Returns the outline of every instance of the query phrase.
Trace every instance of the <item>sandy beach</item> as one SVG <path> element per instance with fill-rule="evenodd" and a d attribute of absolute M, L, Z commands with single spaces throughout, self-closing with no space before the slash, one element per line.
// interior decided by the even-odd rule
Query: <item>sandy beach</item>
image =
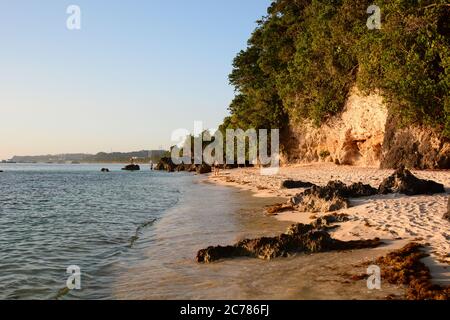
<path fill-rule="evenodd" d="M 448 285 L 450 277 L 450 236 L 448 222 L 442 218 L 447 209 L 447 194 L 411 196 L 396 194 L 388 194 L 350 200 L 351 207 L 336 212 L 350 215 L 350 221 L 341 223 L 339 228 L 332 232 L 332 236 L 337 239 L 346 241 L 373 238 L 377 237 L 388 243 L 393 250 L 399 248 L 407 242 L 414 241 L 426 244 L 431 256 L 427 261 L 435 280 Z M 290 198 L 305 189 L 282 189 L 281 182 L 290 179 L 313 183 L 319 185 L 326 185 L 329 181 L 338 180 L 348 184 L 360 182 L 376 187 L 387 177 L 392 174 L 394 170 L 381 170 L 377 168 L 346 166 L 340 166 L 332 164 L 311 164 L 282 167 L 277 175 L 269 176 L 262 176 L 258 168 L 244 168 L 221 171 L 220 176 L 210 176 L 208 180 L 218 184 L 236 187 L 252 191 L 255 197 L 283 197 L 287 202 Z M 276 215 L 275 219 L 297 223 L 309 223 L 326 213 L 312 213 L 292 211 L 288 211 Z M 432 180 L 443 184 L 448 192 L 450 185 L 450 171 L 419 171 L 413 170 L 413 174 L 420 178 Z"/>

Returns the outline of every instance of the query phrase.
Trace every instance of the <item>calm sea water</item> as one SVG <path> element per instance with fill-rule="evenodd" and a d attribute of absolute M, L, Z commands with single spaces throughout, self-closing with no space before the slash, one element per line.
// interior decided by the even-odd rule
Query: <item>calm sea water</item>
<path fill-rule="evenodd" d="M 234 259 L 207 265 L 197 264 L 194 259 L 197 251 L 210 245 L 229 244 L 244 238 L 278 234 L 286 229 L 288 224 L 262 214 L 262 207 L 281 200 L 256 198 L 247 192 L 232 188 L 214 186 L 204 182 L 203 178 L 189 174 L 170 174 L 162 172 L 151 172 L 148 167 L 139 172 L 123 172 L 118 165 L 9 165 L 0 165 L 0 196 L 0 299 L 354 299 L 359 298 L 368 299 L 381 298 L 391 293 L 399 293 L 398 289 L 384 285 L 382 291 L 368 291 L 364 281 L 353 283 L 341 275 L 352 271 L 360 274 L 364 269 L 351 270 L 351 266 L 384 253 L 383 249 L 295 256 L 288 259 L 276 259 L 272 261 L 262 261 L 255 259 Z M 81 290 L 65 290 L 67 277 L 66 268 L 75 264 L 81 268 Z M 113 171 L 108 174 L 99 172 L 102 167 L 108 167 Z"/>
<path fill-rule="evenodd" d="M 21 299 L 25 298 L 40 299 L 53 298 L 63 293 L 67 277 L 66 270 L 69 265 L 80 265 L 82 276 L 82 290 L 69 292 L 68 296 L 87 298 L 106 298 L 111 296 L 109 289 L 116 275 L 111 270 L 140 240 L 144 242 L 149 240 L 139 238 L 144 229 L 151 229 L 165 211 L 179 203 L 184 188 L 191 178 L 185 175 L 172 176 L 165 173 L 152 172 L 147 168 L 140 172 L 122 172 L 119 165 L 9 165 L 0 166 L 6 172 L 0 173 L 0 299 Z M 108 167 L 113 171 L 108 174 L 101 173 L 101 167 Z"/>

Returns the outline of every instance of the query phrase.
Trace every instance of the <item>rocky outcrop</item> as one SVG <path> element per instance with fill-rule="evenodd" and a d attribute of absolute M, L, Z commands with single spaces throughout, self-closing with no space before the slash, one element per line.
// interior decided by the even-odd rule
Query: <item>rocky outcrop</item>
<path fill-rule="evenodd" d="M 387 108 L 383 101 L 383 97 L 377 92 L 366 96 L 356 88 L 352 88 L 344 109 L 339 115 L 330 118 L 319 127 L 315 126 L 313 122 L 308 120 L 291 121 L 288 127 L 281 136 L 281 141 L 283 153 L 282 162 L 287 163 L 332 162 L 339 164 L 370 166 L 376 166 L 380 164 L 385 127 L 387 116 Z"/>
<path fill-rule="evenodd" d="M 446 193 L 443 185 L 430 180 L 423 180 L 416 177 L 408 170 L 406 170 L 404 166 L 402 166 L 394 172 L 394 174 L 385 179 L 381 184 L 379 188 L 379 193 L 382 194 L 395 193 L 399 193 L 411 196 L 414 195 L 427 194 Z"/>
<path fill-rule="evenodd" d="M 445 138 L 434 129 L 421 126 L 409 125 L 405 127 L 394 113 L 390 114 L 381 92 L 376 92 L 366 95 L 354 87 L 350 92 L 342 112 L 329 118 L 318 127 L 310 120 L 291 120 L 281 136 L 282 154 L 282 163 L 331 162 L 342 165 L 379 166 L 384 169 L 395 169 L 402 165 L 410 168 L 421 169 L 450 169 L 450 139 Z"/>
<path fill-rule="evenodd" d="M 381 168 L 398 168 L 401 166 L 418 169 L 446 169 L 450 168 L 450 141 L 440 136 L 441 135 L 429 128 L 414 126 L 403 127 L 396 116 L 390 115 L 387 121 L 386 126 L 381 163 Z"/>
<path fill-rule="evenodd" d="M 154 170 L 161 171 L 174 172 L 176 165 L 175 165 L 170 157 L 164 157 L 163 159 L 162 157 L 155 167 Z"/>
<path fill-rule="evenodd" d="M 128 165 L 123 168 L 122 169 L 122 170 L 127 171 L 138 171 L 140 170 L 140 166 L 135 164 L 132 164 Z"/>
<path fill-rule="evenodd" d="M 281 188 L 286 189 L 308 188 L 315 186 L 313 183 L 300 181 L 288 180 L 282 181 Z"/>
<path fill-rule="evenodd" d="M 328 183 L 328 185 L 323 187 L 315 186 L 291 198 L 291 203 L 295 206 L 296 210 L 303 212 L 330 212 L 348 208 L 350 204 L 349 202 L 349 198 L 354 198 L 370 196 L 377 194 L 378 190 L 368 185 L 360 183 L 356 183 L 349 186 L 346 185 L 340 181 L 332 181 Z"/>
<path fill-rule="evenodd" d="M 200 165 L 192 164 L 185 164 L 183 163 L 178 165 L 174 164 L 171 158 L 167 157 L 168 158 L 162 158 L 155 167 L 154 170 L 164 171 L 171 172 L 195 172 L 198 174 L 202 174 L 211 173 L 213 168 L 205 163 Z"/>
<path fill-rule="evenodd" d="M 279 257 L 286 257 L 292 254 L 301 252 L 306 253 L 313 253 L 337 250 L 343 250 L 367 248 L 372 248 L 380 245 L 381 241 L 378 239 L 355 241 L 342 241 L 334 239 L 324 230 L 326 226 L 321 222 L 307 225 L 303 224 L 296 224 L 290 227 L 285 233 L 275 237 L 265 237 L 254 239 L 247 239 L 230 246 L 222 246 L 210 247 L 200 250 L 196 257 L 196 261 L 200 263 L 210 263 L 222 259 L 238 257 L 250 257 L 268 260 Z"/>
<path fill-rule="evenodd" d="M 196 169 L 196 173 L 198 174 L 202 174 L 211 173 L 212 171 L 212 169 L 210 165 L 204 164 L 200 164 L 202 165 L 198 165 Z"/>

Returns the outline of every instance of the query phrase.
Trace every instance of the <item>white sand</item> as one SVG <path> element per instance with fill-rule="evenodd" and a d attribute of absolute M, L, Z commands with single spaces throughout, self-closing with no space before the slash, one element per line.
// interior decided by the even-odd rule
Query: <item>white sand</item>
<path fill-rule="evenodd" d="M 397 194 L 356 199 L 351 199 L 351 208 L 339 211 L 351 215 L 351 221 L 344 223 L 333 233 L 333 237 L 343 240 L 365 239 L 377 237 L 386 240 L 403 239 L 396 242 L 397 246 L 413 240 L 429 245 L 431 254 L 434 261 L 439 261 L 446 266 L 450 264 L 450 222 L 444 220 L 443 216 L 447 209 L 447 195 L 415 196 L 410 197 Z M 382 180 L 392 174 L 393 170 L 382 170 L 375 168 L 368 168 L 345 166 L 340 166 L 325 164 L 301 165 L 283 167 L 276 176 L 262 176 L 257 168 L 253 168 L 222 171 L 219 177 L 210 176 L 210 180 L 216 183 L 240 187 L 255 192 L 255 196 L 284 197 L 286 200 L 303 189 L 296 189 L 286 190 L 280 188 L 281 182 L 287 179 L 291 179 L 323 185 L 327 184 L 331 180 L 340 180 L 346 183 L 362 182 L 373 186 L 378 187 Z M 413 174 L 420 178 L 433 180 L 443 184 L 448 190 L 450 186 L 450 171 L 413 171 Z M 279 220 L 305 223 L 312 222 L 312 216 L 318 217 L 322 214 L 287 212 L 277 216 Z"/>

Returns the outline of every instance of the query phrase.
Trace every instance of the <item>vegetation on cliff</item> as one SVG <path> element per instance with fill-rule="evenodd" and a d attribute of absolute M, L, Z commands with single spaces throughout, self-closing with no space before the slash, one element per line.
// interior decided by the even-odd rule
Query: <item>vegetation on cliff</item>
<path fill-rule="evenodd" d="M 229 108 L 231 115 L 224 120 L 222 128 L 283 128 L 291 120 L 309 118 L 318 124 L 342 110 L 350 89 L 354 85 L 367 92 L 381 90 L 389 103 L 390 111 L 400 116 L 404 124 L 421 124 L 438 129 L 445 137 L 450 137 L 450 17 L 450 7 L 446 0 L 380 0 L 376 3 L 381 9 L 382 29 L 369 30 L 366 24 L 369 15 L 366 10 L 374 2 L 370 0 L 275 0 L 268 9 L 268 14 L 258 22 L 258 26 L 249 39 L 247 48 L 239 53 L 234 60 L 229 82 L 236 88 L 236 95 Z"/>

